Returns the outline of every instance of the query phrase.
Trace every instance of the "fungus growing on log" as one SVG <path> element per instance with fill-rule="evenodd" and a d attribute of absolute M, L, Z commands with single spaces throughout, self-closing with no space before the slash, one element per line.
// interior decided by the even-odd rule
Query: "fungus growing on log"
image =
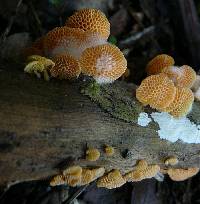
<path fill-rule="evenodd" d="M 106 145 L 104 151 L 105 149 L 105 154 L 108 156 L 113 156 L 115 152 L 115 149 L 111 146 Z"/>
<path fill-rule="evenodd" d="M 104 13 L 103 14 L 100 10 L 87 8 L 86 9 L 82 9 L 76 12 L 71 16 L 67 19 L 66 24 L 67 27 L 75 28 L 79 28 L 84 30 L 87 31 L 97 32 L 101 34 L 104 38 L 108 39 L 108 38 L 110 34 L 110 24 L 106 17 Z"/>
<path fill-rule="evenodd" d="M 173 58 L 171 56 L 164 54 L 160 54 L 155 57 L 148 63 L 146 67 L 146 71 L 148 75 L 152 75 L 161 73 L 164 68 L 169 66 L 173 66 L 175 62 Z"/>
<path fill-rule="evenodd" d="M 144 160 L 140 160 L 137 164 L 134 170 L 129 172 L 128 173 L 124 175 L 124 179 L 129 182 L 133 182 L 140 181 L 147 178 L 151 178 L 156 176 L 160 170 L 160 167 L 157 165 L 148 165 L 146 161 Z"/>
<path fill-rule="evenodd" d="M 54 57 L 57 55 L 66 53 L 72 55 L 74 58 L 79 59 L 82 53 L 85 49 L 93 46 L 105 44 L 107 43 L 105 38 L 104 38 L 98 33 L 90 31 L 85 31 L 81 29 L 77 28 L 71 28 L 64 26 L 62 27 L 57 27 L 47 33 L 44 39 L 44 47 L 45 55 L 50 57 Z"/>
<path fill-rule="evenodd" d="M 174 156 L 169 156 L 171 157 L 167 157 L 164 161 L 165 165 L 172 165 L 172 166 L 177 164 L 178 162 L 178 158 Z"/>
<path fill-rule="evenodd" d="M 33 56 L 29 56 L 27 60 L 28 61 L 26 67 L 24 69 L 25 72 L 32 74 L 32 73 L 36 75 L 39 79 L 41 76 L 42 71 L 44 75 L 44 79 L 46 80 L 49 80 L 49 76 L 48 72 L 51 68 L 55 66 L 55 63 L 50 59 L 36 55 L 31 55 Z"/>
<path fill-rule="evenodd" d="M 196 79 L 196 73 L 193 69 L 193 68 L 187 65 L 184 65 L 180 67 L 174 66 L 165 67 L 162 71 L 162 73 L 168 74 L 167 75 L 174 83 L 177 87 L 190 88 L 192 87 Z"/>
<path fill-rule="evenodd" d="M 50 69 L 50 73 L 53 77 L 61 79 L 70 79 L 77 78 L 79 75 L 81 71 L 78 61 L 75 58 L 68 54 L 64 54 L 60 55 L 57 55 L 57 56 L 53 58 L 53 60 L 55 64 L 55 66 Z"/>
<path fill-rule="evenodd" d="M 168 112 L 174 117 L 177 118 L 185 116 L 190 111 L 194 100 L 194 96 L 192 92 L 189 88 L 183 88 L 177 87 L 176 90 L 176 94 L 174 99 L 169 106 L 162 110 Z"/>
<path fill-rule="evenodd" d="M 99 159 L 100 155 L 100 153 L 98 149 L 94 148 L 88 148 L 86 152 L 86 160 L 91 161 L 97 161 Z"/>
<path fill-rule="evenodd" d="M 171 168 L 167 170 L 167 173 L 172 180 L 175 181 L 183 181 L 195 175 L 199 172 L 199 168 L 193 167 L 195 168 L 181 169 L 177 169 Z"/>
<path fill-rule="evenodd" d="M 113 170 L 106 175 L 98 179 L 97 183 L 97 187 L 102 187 L 110 189 L 116 188 L 121 186 L 126 183 L 125 179 L 124 179 L 119 170 Z"/>
<path fill-rule="evenodd" d="M 73 166 L 71 167 L 70 167 L 63 171 L 62 174 L 54 176 L 50 182 L 50 185 L 53 186 L 65 184 L 68 184 L 70 186 L 74 186 L 78 185 L 81 181 L 82 169 L 82 167 L 78 166 Z"/>
<path fill-rule="evenodd" d="M 80 60 L 80 64 L 81 68 L 83 74 L 90 76 L 92 76 L 97 82 L 101 84 L 106 83 L 110 83 L 119 78 L 124 73 L 127 68 L 127 62 L 122 52 L 114 45 L 108 44 L 104 44 L 106 45 L 100 45 L 89 48 L 86 49 L 81 56 Z"/>
<path fill-rule="evenodd" d="M 61 174 L 55 176 L 51 179 L 50 184 L 52 186 L 61 185 L 65 184 L 66 185 L 72 186 L 72 187 L 85 185 L 90 183 L 100 177 L 105 173 L 105 169 L 102 167 L 91 169 L 87 168 L 83 168 L 79 166 L 72 166 L 63 171 Z"/>
<path fill-rule="evenodd" d="M 150 107 L 155 108 L 159 110 L 162 110 L 170 105 L 174 99 L 176 93 L 176 89 L 173 82 L 164 74 L 160 73 L 162 74 L 154 75 L 152 75 L 144 79 L 139 87 L 136 91 L 136 98 L 144 105 L 150 105 Z"/>
<path fill-rule="evenodd" d="M 98 168 L 92 169 L 85 168 L 82 170 L 81 181 L 79 185 L 80 186 L 88 184 L 100 177 L 104 175 L 105 171 L 106 170 L 102 167 Z"/>

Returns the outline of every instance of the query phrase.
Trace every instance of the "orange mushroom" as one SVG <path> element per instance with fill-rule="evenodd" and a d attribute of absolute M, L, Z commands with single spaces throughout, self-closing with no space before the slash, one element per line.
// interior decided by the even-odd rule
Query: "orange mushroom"
<path fill-rule="evenodd" d="M 164 54 L 160 54 L 155 57 L 148 63 L 146 67 L 146 71 L 148 75 L 158 74 L 162 72 L 163 68 L 170 66 L 173 66 L 175 62 L 173 58 L 171 56 Z"/>
<path fill-rule="evenodd" d="M 148 165 L 146 161 L 144 160 L 140 160 L 137 164 L 135 169 L 131 171 L 124 175 L 124 179 L 129 182 L 131 182 L 140 181 L 144 179 L 149 178 L 155 177 L 160 170 L 160 167 L 157 165 Z"/>
<path fill-rule="evenodd" d="M 110 44 L 106 44 L 104 45 L 100 45 L 86 49 L 81 56 L 80 60 L 80 64 L 81 68 L 83 74 L 90 76 L 92 76 L 97 82 L 98 83 L 102 84 L 103 83 L 110 83 L 119 78 L 125 71 L 127 67 L 127 62 L 121 51 L 115 46 Z"/>
<path fill-rule="evenodd" d="M 97 187 L 102 187 L 110 189 L 116 188 L 121 186 L 126 183 L 125 179 L 122 176 L 120 172 L 121 171 L 114 169 L 116 170 L 113 170 L 106 175 L 102 177 L 99 179 L 98 179 L 97 183 Z"/>
<path fill-rule="evenodd" d="M 91 31 L 100 33 L 104 38 L 108 39 L 108 38 L 110 34 L 110 24 L 105 15 L 100 10 L 87 8 L 86 9 L 82 9 L 76 12 L 66 20 L 66 26 L 73 28 L 78 28 L 82 29 L 86 31 Z"/>
<path fill-rule="evenodd" d="M 82 53 L 86 48 L 98 45 L 104 44 L 106 43 L 106 39 L 101 36 L 100 35 L 100 34 L 89 31 L 85 31 L 81 29 L 77 28 L 71 28 L 64 26 L 63 27 L 59 27 L 55 28 L 47 33 L 44 40 L 44 47 L 45 53 L 47 56 L 54 57 L 57 55 L 61 54 L 65 54 L 67 53 L 78 59 Z"/>
<path fill-rule="evenodd" d="M 152 75 L 144 79 L 139 87 L 136 91 L 136 98 L 144 105 L 149 105 L 153 108 L 155 108 L 159 110 L 162 110 L 170 105 L 174 99 L 176 93 L 176 89 L 173 82 L 164 74 L 163 73 L 156 75 Z"/>
<path fill-rule="evenodd" d="M 177 87 L 176 90 L 176 94 L 174 99 L 169 106 L 162 110 L 168 112 L 172 115 L 172 116 L 177 118 L 185 116 L 190 111 L 194 100 L 194 96 L 192 92 L 189 88 L 185 88 Z"/>
<path fill-rule="evenodd" d="M 196 73 L 191 67 L 187 65 L 184 65 L 180 67 L 174 66 L 165 67 L 162 71 L 163 73 L 167 74 L 168 77 L 173 81 L 176 86 L 186 88 L 191 88 L 193 85 L 196 79 Z"/>
<path fill-rule="evenodd" d="M 61 79 L 70 79 L 77 78 L 79 75 L 81 71 L 78 61 L 75 58 L 68 54 L 64 54 L 60 55 L 57 55 L 53 60 L 55 64 L 55 66 L 50 69 L 50 73 L 53 77 Z"/>
<path fill-rule="evenodd" d="M 177 169 L 171 168 L 167 170 L 167 173 L 172 180 L 175 181 L 182 181 L 187 179 L 195 175 L 199 172 L 199 168 L 193 167 L 195 168 L 181 169 Z"/>

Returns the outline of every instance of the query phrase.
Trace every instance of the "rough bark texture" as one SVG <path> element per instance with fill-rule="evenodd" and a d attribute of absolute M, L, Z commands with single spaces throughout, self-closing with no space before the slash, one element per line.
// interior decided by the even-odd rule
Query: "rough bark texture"
<path fill-rule="evenodd" d="M 105 166 L 106 170 L 114 168 L 120 169 L 124 172 L 131 169 L 138 159 L 145 159 L 150 163 L 156 163 L 163 166 L 163 158 L 170 155 L 176 155 L 180 161 L 178 167 L 200 166 L 199 159 L 200 144 L 184 144 L 180 142 L 172 143 L 159 139 L 156 132 L 157 128 L 154 123 L 145 128 L 136 124 L 138 115 L 144 108 L 137 102 L 134 96 L 134 90 L 135 86 L 124 82 L 117 82 L 111 85 L 99 87 L 92 83 L 84 86 L 77 82 L 72 83 L 56 80 L 46 82 L 24 74 L 22 70 L 12 69 L 16 67 L 8 66 L 10 67 L 2 67 L 0 73 L 0 179 L 0 185 L 29 180 L 44 179 L 57 173 L 68 165 L 74 164 L 78 164 L 82 166 Z M 96 162 L 87 162 L 84 158 L 85 149 L 89 146 L 97 147 L 102 152 L 100 159 Z M 114 157 L 106 157 L 103 151 L 104 144 L 109 144 L 117 148 Z M 200 123 L 200 111 L 199 104 L 195 103 L 190 117 L 196 122 Z M 88 97 L 84 95 L 90 96 L 92 100 Z M 148 109 L 145 111 L 152 111 Z"/>

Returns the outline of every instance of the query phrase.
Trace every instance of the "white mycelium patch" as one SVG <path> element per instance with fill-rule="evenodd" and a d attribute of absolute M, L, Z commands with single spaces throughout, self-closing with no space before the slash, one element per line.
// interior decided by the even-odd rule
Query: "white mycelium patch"
<path fill-rule="evenodd" d="M 184 117 L 177 119 L 173 118 L 172 116 L 167 113 L 163 112 L 159 113 L 160 112 L 155 112 L 151 114 L 151 116 L 154 120 L 154 121 L 158 123 L 160 129 L 158 130 L 158 134 L 161 139 L 165 139 L 171 141 L 171 142 L 175 142 L 180 139 L 181 140 L 186 143 L 200 143 L 200 125 L 197 125 L 189 120 L 188 118 Z"/>
<path fill-rule="evenodd" d="M 146 126 L 151 122 L 151 118 L 149 118 L 147 113 L 143 112 L 142 111 L 139 115 L 138 120 L 138 125 L 145 127 Z"/>
<path fill-rule="evenodd" d="M 116 66 L 116 62 L 113 60 L 111 55 L 107 54 L 102 54 L 97 60 L 96 64 L 96 68 L 98 72 L 101 72 L 105 70 L 106 71 L 112 70 L 114 66 L 115 67 Z"/>

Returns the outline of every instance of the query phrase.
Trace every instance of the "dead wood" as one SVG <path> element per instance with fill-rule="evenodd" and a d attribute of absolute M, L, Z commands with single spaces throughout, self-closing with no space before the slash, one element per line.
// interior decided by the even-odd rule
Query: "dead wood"
<path fill-rule="evenodd" d="M 108 170 L 115 168 L 119 169 L 123 172 L 130 170 L 138 159 L 145 159 L 150 163 L 156 163 L 163 166 L 163 158 L 172 155 L 176 155 L 180 161 L 178 165 L 180 167 L 196 166 L 200 167 L 199 158 L 200 144 L 187 144 L 179 142 L 173 143 L 158 138 L 156 125 L 152 124 L 144 128 L 136 124 L 138 115 L 144 109 L 136 100 L 134 96 L 134 91 L 135 85 L 117 81 L 111 85 L 99 87 L 92 83 L 85 86 L 78 82 L 69 83 L 65 81 L 54 80 L 46 82 L 24 74 L 22 67 L 18 70 L 13 66 L 1 66 L 0 77 L 0 185 L 30 180 L 44 179 L 55 174 L 68 165 L 77 164 L 83 166 L 103 166 Z M 85 160 L 84 151 L 89 146 L 97 147 L 101 152 L 101 156 L 99 160 L 95 162 L 89 162 Z M 200 111 L 199 104 L 195 103 L 190 117 L 194 122 L 200 123 Z M 113 145 L 116 149 L 116 154 L 112 157 L 106 157 L 103 152 L 103 148 L 105 144 Z M 149 108 L 145 111 L 151 111 Z"/>

